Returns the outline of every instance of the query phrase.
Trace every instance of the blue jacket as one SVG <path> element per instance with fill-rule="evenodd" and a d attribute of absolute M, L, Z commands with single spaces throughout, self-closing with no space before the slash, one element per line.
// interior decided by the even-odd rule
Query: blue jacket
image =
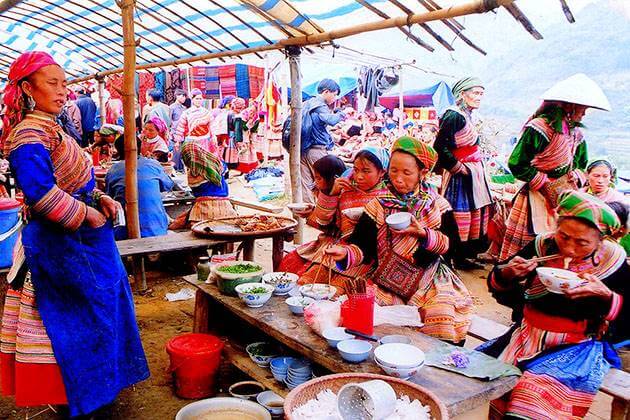
<path fill-rule="evenodd" d="M 175 184 L 156 160 L 139 156 L 137 169 L 138 175 L 138 202 L 141 237 L 161 236 L 166 234 L 168 229 L 168 218 L 161 197 L 161 192 L 170 191 Z M 120 161 L 111 166 L 105 179 L 107 194 L 125 206 L 125 161 Z M 116 240 L 127 239 L 127 227 L 115 227 Z"/>
<path fill-rule="evenodd" d="M 75 102 L 80 111 L 81 117 L 81 121 L 82 129 L 84 133 L 96 131 L 94 126 L 97 107 L 91 97 L 87 95 L 80 95 L 78 99 Z"/>
<path fill-rule="evenodd" d="M 323 99 L 319 95 L 309 99 L 303 103 L 302 116 L 301 147 L 302 153 L 304 153 L 313 146 L 323 146 L 328 150 L 333 149 L 333 140 L 326 126 L 333 126 L 339 123 L 344 117 L 344 113 L 333 113 Z"/>

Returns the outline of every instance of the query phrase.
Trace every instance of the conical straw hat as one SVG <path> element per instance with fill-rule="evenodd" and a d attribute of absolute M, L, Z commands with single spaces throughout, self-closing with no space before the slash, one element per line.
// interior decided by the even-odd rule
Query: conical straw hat
<path fill-rule="evenodd" d="M 542 99 L 546 101 L 559 101 L 582 105 L 607 111 L 611 111 L 611 106 L 606 96 L 599 86 L 591 79 L 583 73 L 579 73 L 557 83 L 542 95 Z"/>

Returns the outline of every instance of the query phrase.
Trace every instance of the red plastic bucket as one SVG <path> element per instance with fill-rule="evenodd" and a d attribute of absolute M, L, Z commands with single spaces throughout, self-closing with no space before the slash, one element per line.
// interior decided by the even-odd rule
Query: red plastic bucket
<path fill-rule="evenodd" d="M 173 374 L 176 394 L 181 397 L 191 399 L 208 397 L 215 395 L 215 385 L 217 373 L 221 362 L 221 353 L 225 344 L 219 338 L 209 334 L 189 333 L 172 338 L 166 345 L 166 350 L 170 357 L 170 370 Z"/>
<path fill-rule="evenodd" d="M 349 295 L 347 300 L 341 305 L 341 311 L 342 325 L 346 328 L 354 330 L 368 335 L 372 335 L 374 331 L 374 316 L 375 294 L 373 287 L 368 289 L 366 294 L 361 294 Z"/>

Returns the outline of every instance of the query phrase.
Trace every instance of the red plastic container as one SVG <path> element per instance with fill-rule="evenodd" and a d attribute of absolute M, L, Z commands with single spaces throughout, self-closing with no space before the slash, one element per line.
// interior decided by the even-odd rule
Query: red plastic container
<path fill-rule="evenodd" d="M 166 344 L 166 350 L 170 357 L 170 371 L 173 372 L 176 393 L 179 397 L 192 399 L 209 397 L 215 394 L 215 383 L 221 360 L 221 353 L 225 344 L 217 337 L 208 334 L 188 333 L 173 338 Z"/>
<path fill-rule="evenodd" d="M 372 335 L 374 331 L 374 314 L 375 294 L 373 288 L 368 288 L 367 294 L 357 295 L 349 295 L 349 299 L 342 304 L 341 309 L 342 325 L 346 328 L 354 330 L 368 335 Z"/>

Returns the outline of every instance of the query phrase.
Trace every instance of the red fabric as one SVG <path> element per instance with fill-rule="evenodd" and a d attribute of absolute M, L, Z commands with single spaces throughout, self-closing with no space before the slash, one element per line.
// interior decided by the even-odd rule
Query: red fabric
<path fill-rule="evenodd" d="M 249 75 L 250 97 L 253 98 L 257 98 L 263 89 L 264 87 L 264 68 L 252 66 L 249 66 L 248 71 Z"/>
<path fill-rule="evenodd" d="M 220 66 L 218 71 L 219 75 L 221 96 L 223 97 L 231 95 L 233 96 L 237 96 L 236 85 L 236 65 L 227 65 L 225 66 Z"/>
<path fill-rule="evenodd" d="M 10 65 L 8 76 L 8 82 L 4 91 L 4 102 L 7 108 L 3 120 L 5 129 L 3 131 L 2 140 L 7 138 L 12 128 L 20 122 L 23 116 L 22 111 L 23 92 L 20 86 L 18 86 L 18 82 L 34 73 L 41 68 L 50 65 L 57 65 L 51 55 L 45 52 L 39 51 L 30 51 L 22 54 Z"/>
<path fill-rule="evenodd" d="M 138 88 L 138 99 L 141 110 L 146 103 L 146 92 L 153 89 L 155 86 L 154 75 L 149 73 L 143 72 L 140 73 L 138 73 L 138 81 L 139 79 Z"/>
<path fill-rule="evenodd" d="M 479 148 L 476 144 L 472 146 L 465 146 L 457 148 L 452 151 L 455 158 L 462 162 L 479 162 L 482 160 L 479 152 Z"/>
<path fill-rule="evenodd" d="M 3 353 L 0 356 L 0 366 L 1 392 L 3 396 L 15 396 L 15 405 L 20 407 L 29 406 L 67 404 L 67 400 L 65 388 L 58 364 L 47 364 L 21 363 L 15 362 L 15 355 Z"/>
<path fill-rule="evenodd" d="M 302 276 L 306 270 L 308 265 L 308 260 L 304 259 L 294 250 L 286 255 L 281 261 L 277 271 L 282 272 L 289 272 Z"/>
<path fill-rule="evenodd" d="M 526 305 L 524 309 L 524 316 L 531 325 L 537 328 L 553 332 L 564 333 L 584 334 L 587 328 L 587 320 L 576 321 L 551 315 L 545 314 L 536 310 L 529 305 Z"/>
<path fill-rule="evenodd" d="M 122 92 L 123 76 L 122 74 L 115 74 L 108 77 L 106 85 L 106 89 L 110 92 L 111 98 L 116 99 L 122 99 L 120 92 Z"/>

